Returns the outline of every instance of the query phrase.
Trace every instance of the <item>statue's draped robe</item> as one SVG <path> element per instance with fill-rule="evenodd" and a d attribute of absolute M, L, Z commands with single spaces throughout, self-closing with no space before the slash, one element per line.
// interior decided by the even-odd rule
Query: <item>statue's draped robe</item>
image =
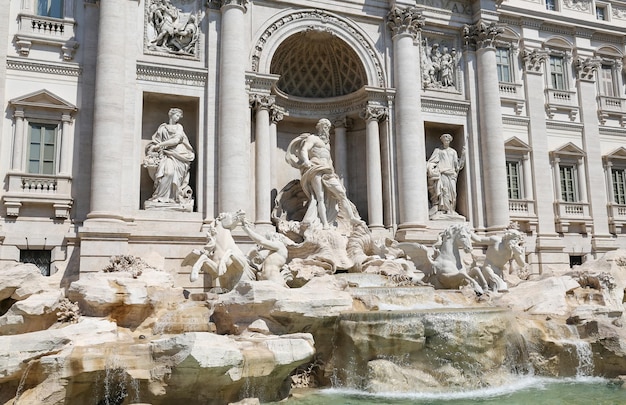
<path fill-rule="evenodd" d="M 152 137 L 152 142 L 148 147 L 167 141 L 175 137 L 179 137 L 179 141 L 177 145 L 162 149 L 163 156 L 154 175 L 154 191 L 150 200 L 161 202 L 180 202 L 188 197 L 191 190 L 189 186 L 190 168 L 190 164 L 195 158 L 195 154 L 181 125 L 177 124 L 170 124 L 162 123 Z"/>
<path fill-rule="evenodd" d="M 458 173 L 461 169 L 461 165 L 457 153 L 454 149 L 449 147 L 444 149 L 440 148 L 436 148 L 427 163 L 428 185 L 432 206 L 439 212 L 450 213 L 454 213 L 456 209 L 457 193 L 456 186 Z"/>

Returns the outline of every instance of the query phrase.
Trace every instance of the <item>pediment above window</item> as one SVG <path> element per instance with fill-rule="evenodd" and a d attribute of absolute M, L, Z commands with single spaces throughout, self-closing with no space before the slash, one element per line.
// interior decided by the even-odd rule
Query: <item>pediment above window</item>
<path fill-rule="evenodd" d="M 44 89 L 10 100 L 9 104 L 16 107 L 35 109 L 56 110 L 69 113 L 77 110 L 77 107 L 47 90 Z"/>

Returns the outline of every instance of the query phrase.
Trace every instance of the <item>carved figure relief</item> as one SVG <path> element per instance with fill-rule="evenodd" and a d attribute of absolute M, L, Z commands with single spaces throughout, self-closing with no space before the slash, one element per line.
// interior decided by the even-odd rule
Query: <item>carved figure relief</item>
<path fill-rule="evenodd" d="M 192 211 L 194 203 L 193 196 L 193 191 L 189 185 L 190 171 L 190 164 L 195 158 L 195 153 L 185 133 L 182 125 L 178 123 L 184 113 L 178 108 L 172 108 L 169 112 L 169 121 L 160 125 L 146 148 L 143 164 L 154 183 L 153 195 L 144 203 L 145 209 L 168 209 L 184 211 Z"/>
<path fill-rule="evenodd" d="M 199 21 L 201 13 L 195 10 L 196 6 L 196 1 L 170 0 L 150 0 L 147 10 L 147 48 L 152 51 L 162 52 L 181 55 L 195 56 L 199 34 Z"/>
<path fill-rule="evenodd" d="M 435 41 L 431 46 L 428 39 L 424 39 L 422 43 L 422 55 L 421 59 L 422 77 L 423 88 L 451 89 L 455 89 L 457 84 L 456 81 L 458 70 L 458 62 L 460 57 L 455 48 L 450 48 L 446 45 L 441 45 Z"/>

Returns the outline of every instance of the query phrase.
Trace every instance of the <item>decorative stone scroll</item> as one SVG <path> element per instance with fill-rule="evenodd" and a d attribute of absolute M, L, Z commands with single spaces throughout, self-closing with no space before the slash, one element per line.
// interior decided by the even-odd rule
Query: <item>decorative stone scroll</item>
<path fill-rule="evenodd" d="M 275 103 L 275 96 L 271 95 L 260 94 L 254 93 L 250 93 L 249 98 L 250 106 L 254 109 L 265 109 L 269 110 Z"/>
<path fill-rule="evenodd" d="M 524 69 L 528 72 L 533 72 L 540 73 L 542 70 L 543 63 L 547 60 L 548 56 L 548 52 L 544 50 L 535 49 L 531 50 L 525 48 L 522 52 L 522 57 Z"/>
<path fill-rule="evenodd" d="M 181 0 L 149 0 L 146 4 L 146 50 L 152 52 L 196 57 L 197 53 L 199 34 L 199 22 L 203 13 L 197 9 L 197 1 Z"/>
<path fill-rule="evenodd" d="M 574 66 L 577 71 L 577 75 L 580 80 L 594 81 L 595 77 L 595 73 L 601 66 L 601 60 L 597 58 L 588 58 L 584 59 L 579 57 L 574 62 Z"/>
<path fill-rule="evenodd" d="M 247 10 L 247 5 L 249 2 L 249 0 L 208 0 L 207 3 L 208 8 L 219 9 L 222 7 L 232 5 L 241 7 L 245 10 Z"/>
<path fill-rule="evenodd" d="M 409 34 L 415 39 L 422 28 L 425 24 L 425 18 L 421 15 L 421 10 L 415 7 L 409 7 L 402 9 L 398 7 L 393 7 L 387 17 L 387 25 L 390 29 L 393 36 L 404 34 Z"/>
<path fill-rule="evenodd" d="M 368 104 L 360 113 L 360 118 L 366 121 L 374 120 L 377 121 L 382 121 L 387 117 L 388 113 L 388 109 L 383 106 Z"/>
<path fill-rule="evenodd" d="M 495 22 L 486 22 L 482 20 L 472 25 L 465 25 L 463 29 L 463 35 L 465 40 L 468 45 L 474 45 L 480 48 L 485 47 L 495 47 L 497 38 L 500 35 L 504 32 L 504 28 L 500 26 Z"/>
<path fill-rule="evenodd" d="M 566 9 L 582 12 L 587 12 L 590 10 L 591 6 L 591 1 L 589 0 L 564 0 L 563 3 L 563 7 Z"/>

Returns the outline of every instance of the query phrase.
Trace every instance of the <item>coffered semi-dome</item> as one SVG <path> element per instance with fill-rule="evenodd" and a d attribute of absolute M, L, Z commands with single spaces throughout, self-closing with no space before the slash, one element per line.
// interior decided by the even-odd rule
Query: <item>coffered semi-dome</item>
<path fill-rule="evenodd" d="M 364 68 L 356 53 L 347 43 L 328 32 L 311 30 L 292 35 L 280 45 L 273 56 L 270 69 L 272 74 L 281 75 L 276 87 L 281 91 L 289 95 L 310 98 L 322 98 L 342 96 L 352 93 L 363 87 L 367 82 Z"/>

